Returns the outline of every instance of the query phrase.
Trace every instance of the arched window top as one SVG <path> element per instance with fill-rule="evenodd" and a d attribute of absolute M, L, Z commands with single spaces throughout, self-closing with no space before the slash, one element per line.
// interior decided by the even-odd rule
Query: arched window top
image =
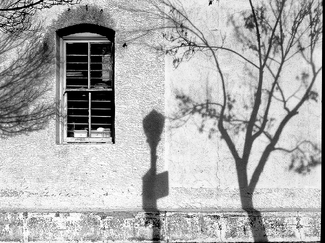
<path fill-rule="evenodd" d="M 114 41 L 115 31 L 111 29 L 101 26 L 93 24 L 76 24 L 78 25 L 74 25 L 63 28 L 57 31 L 57 33 L 60 37 L 69 39 L 70 38 L 83 38 L 87 37 L 94 38 L 104 37 L 111 41 Z"/>
<path fill-rule="evenodd" d="M 68 35 L 61 37 L 65 40 L 94 40 L 92 39 L 101 40 L 105 40 L 109 39 L 105 36 L 94 33 L 88 32 L 83 32 L 81 33 L 77 33 Z"/>

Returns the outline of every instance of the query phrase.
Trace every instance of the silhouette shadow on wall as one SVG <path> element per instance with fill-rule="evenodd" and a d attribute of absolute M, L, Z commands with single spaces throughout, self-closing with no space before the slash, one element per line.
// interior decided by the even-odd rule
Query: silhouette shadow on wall
<path fill-rule="evenodd" d="M 0 139 L 33 132 L 41 130 L 48 126 L 48 122 L 56 115 L 56 105 L 49 96 L 52 86 L 50 82 L 54 64 L 53 61 L 54 57 L 53 53 L 54 47 L 49 45 L 46 39 L 41 36 L 42 30 L 41 26 L 34 26 L 36 27 L 18 35 L 15 33 L 0 34 Z"/>
<path fill-rule="evenodd" d="M 143 176 L 142 201 L 143 209 L 146 215 L 146 226 L 150 226 L 152 229 L 152 240 L 154 240 L 159 243 L 161 239 L 161 222 L 160 213 L 157 207 L 157 200 L 168 195 L 169 191 L 168 180 L 168 173 L 167 171 L 157 174 L 157 148 L 164 126 L 164 116 L 158 112 L 153 109 L 143 120 L 143 127 L 150 149 L 150 168 L 147 173 Z"/>

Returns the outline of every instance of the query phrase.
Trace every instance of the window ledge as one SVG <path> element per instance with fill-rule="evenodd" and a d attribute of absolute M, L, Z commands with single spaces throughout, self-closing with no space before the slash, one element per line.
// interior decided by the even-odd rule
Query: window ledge
<path fill-rule="evenodd" d="M 63 144 L 113 144 L 112 139 L 111 137 L 96 138 L 84 137 L 78 137 L 80 138 L 73 137 L 69 137 L 64 140 Z"/>

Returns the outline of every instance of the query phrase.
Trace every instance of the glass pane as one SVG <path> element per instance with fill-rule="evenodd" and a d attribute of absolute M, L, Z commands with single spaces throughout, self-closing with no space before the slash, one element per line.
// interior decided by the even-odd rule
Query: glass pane
<path fill-rule="evenodd" d="M 88 55 L 88 43 L 66 43 L 66 53 L 67 55 L 76 56 L 74 55 L 83 56 Z"/>
<path fill-rule="evenodd" d="M 111 53 L 112 46 L 111 43 L 92 43 L 91 46 L 91 55 L 110 55 Z"/>
<path fill-rule="evenodd" d="M 88 88 L 88 43 L 66 43 L 66 87 L 69 88 Z"/>
<path fill-rule="evenodd" d="M 90 75 L 91 79 L 91 88 L 111 88 L 112 86 L 113 72 L 113 60 L 111 50 L 112 52 L 112 47 L 111 43 L 92 43 L 91 46 L 91 63 L 90 67 L 91 71 Z"/>
<path fill-rule="evenodd" d="M 103 89 L 112 88 L 112 80 L 100 78 L 91 78 L 91 82 L 95 85 L 92 86 L 92 88 L 99 89 Z"/>
<path fill-rule="evenodd" d="M 71 77 L 67 77 L 66 83 L 66 87 L 70 89 L 77 88 L 75 89 L 82 88 L 87 88 L 88 86 L 88 80 L 87 78 Z"/>
<path fill-rule="evenodd" d="M 91 122 L 92 137 L 96 136 L 99 137 L 106 137 L 110 136 L 110 134 L 112 127 L 112 117 L 113 111 L 112 102 L 113 92 L 111 91 L 95 91 L 97 92 L 92 92 L 91 113 L 91 118 L 92 124 Z"/>
<path fill-rule="evenodd" d="M 88 61 L 88 56 L 86 55 L 68 55 L 67 58 L 67 62 L 82 62 L 87 63 Z"/>
<path fill-rule="evenodd" d="M 67 67 L 67 72 L 72 71 L 78 71 L 82 72 L 86 71 L 87 73 L 88 69 L 88 65 L 87 62 L 67 62 L 67 64 L 66 69 Z"/>
<path fill-rule="evenodd" d="M 74 92 L 72 91 L 67 93 L 67 135 L 68 137 L 72 137 L 79 136 L 79 137 L 88 136 L 89 118 L 89 96 L 88 92 Z"/>

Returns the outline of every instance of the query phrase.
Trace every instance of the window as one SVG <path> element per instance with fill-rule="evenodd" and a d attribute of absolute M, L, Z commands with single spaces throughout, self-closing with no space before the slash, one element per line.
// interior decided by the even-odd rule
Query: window
<path fill-rule="evenodd" d="M 61 73 L 62 80 L 61 87 L 64 116 L 62 131 L 63 142 L 71 143 L 72 142 L 97 143 L 114 142 L 114 49 L 113 42 L 101 35 L 90 33 L 78 33 L 63 37 L 62 42 L 62 48 L 61 52 L 64 59 L 61 65 L 62 70 Z"/>

